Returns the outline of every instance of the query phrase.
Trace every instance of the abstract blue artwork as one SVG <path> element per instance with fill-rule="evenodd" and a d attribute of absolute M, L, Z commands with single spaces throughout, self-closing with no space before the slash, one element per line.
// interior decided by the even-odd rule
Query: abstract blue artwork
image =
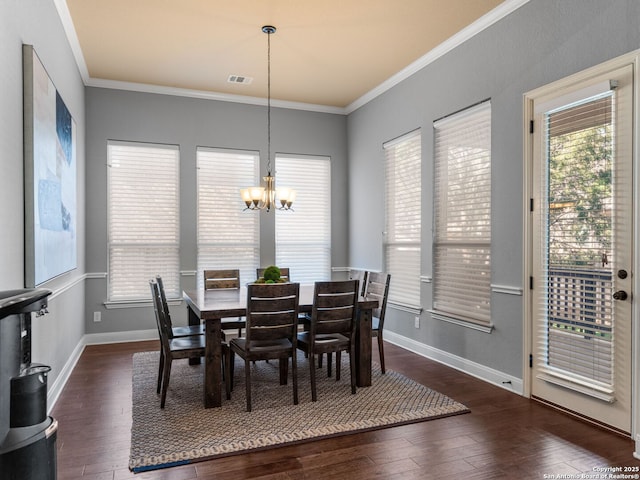
<path fill-rule="evenodd" d="M 76 206 L 76 125 L 68 109 L 31 45 L 23 45 L 24 76 L 24 107 L 25 197 L 25 287 L 34 287 L 77 267 Z"/>

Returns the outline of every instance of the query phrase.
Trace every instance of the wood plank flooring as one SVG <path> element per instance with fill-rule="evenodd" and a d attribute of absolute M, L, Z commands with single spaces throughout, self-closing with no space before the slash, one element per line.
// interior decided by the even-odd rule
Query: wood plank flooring
<path fill-rule="evenodd" d="M 58 480 L 201 480 L 206 479 L 227 480 L 250 479 L 277 480 L 316 479 L 328 480 L 373 478 L 395 480 L 464 478 L 469 480 L 492 479 L 531 479 L 556 478 L 580 478 L 580 473 L 595 474 L 595 469 L 607 467 L 640 467 L 640 461 L 633 458 L 634 445 L 631 440 L 569 416 L 392 345 L 386 345 L 386 366 L 468 405 L 470 414 L 241 455 L 184 466 L 136 474 L 128 470 L 131 416 L 131 369 L 133 352 L 158 349 L 158 341 L 87 346 L 51 414 L 59 421 L 57 442 Z"/>

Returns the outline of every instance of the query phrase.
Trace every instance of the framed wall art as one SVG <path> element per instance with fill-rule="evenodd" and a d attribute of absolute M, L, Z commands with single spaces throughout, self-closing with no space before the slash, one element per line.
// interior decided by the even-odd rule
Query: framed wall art
<path fill-rule="evenodd" d="M 31 45 L 23 45 L 24 87 L 25 237 L 25 287 L 34 287 L 77 267 L 76 202 L 76 124 L 63 100 Z"/>

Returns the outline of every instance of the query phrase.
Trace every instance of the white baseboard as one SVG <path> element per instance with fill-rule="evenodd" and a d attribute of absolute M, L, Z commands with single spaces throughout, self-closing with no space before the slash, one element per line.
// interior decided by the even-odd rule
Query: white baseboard
<path fill-rule="evenodd" d="M 83 339 L 85 345 L 93 345 L 113 343 L 122 343 L 138 341 L 154 340 L 158 340 L 158 333 L 157 329 L 153 329 L 149 330 L 126 331 L 94 334 L 86 334 Z"/>
<path fill-rule="evenodd" d="M 48 414 L 52 410 L 78 361 L 81 355 L 85 345 L 81 340 L 76 346 L 60 373 L 56 378 L 55 382 L 49 386 L 47 393 L 47 404 Z"/>
<path fill-rule="evenodd" d="M 640 434 L 638 434 L 637 436 L 636 434 L 635 445 L 635 451 L 633 454 L 633 455 L 635 458 L 640 460 Z"/>
<path fill-rule="evenodd" d="M 433 360 L 487 382 L 522 396 L 524 391 L 522 379 L 517 378 L 500 371 L 485 366 L 469 360 L 418 342 L 385 329 L 384 337 L 385 341 L 399 346 L 427 358 Z"/>
<path fill-rule="evenodd" d="M 157 330 L 146 330 L 92 334 L 87 334 L 83 336 L 76 346 L 55 381 L 49 388 L 47 394 L 47 399 L 48 413 L 52 410 L 69 378 L 83 351 L 86 345 L 90 345 L 131 342 L 136 341 L 154 340 L 158 338 Z"/>

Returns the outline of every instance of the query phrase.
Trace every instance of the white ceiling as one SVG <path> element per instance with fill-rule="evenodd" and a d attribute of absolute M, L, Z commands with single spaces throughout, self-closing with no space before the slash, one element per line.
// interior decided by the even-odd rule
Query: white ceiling
<path fill-rule="evenodd" d="M 280 101 L 323 108 L 328 111 L 350 111 L 422 66 L 522 5 L 526 0 L 162 0 L 55 0 L 87 85 L 147 91 L 163 91 L 180 94 L 261 103 L 267 95 L 267 35 L 260 30 L 263 25 L 274 25 L 278 31 L 271 36 L 271 89 L 274 106 Z M 227 80 L 230 75 L 252 77 L 251 84 L 231 84 Z"/>

